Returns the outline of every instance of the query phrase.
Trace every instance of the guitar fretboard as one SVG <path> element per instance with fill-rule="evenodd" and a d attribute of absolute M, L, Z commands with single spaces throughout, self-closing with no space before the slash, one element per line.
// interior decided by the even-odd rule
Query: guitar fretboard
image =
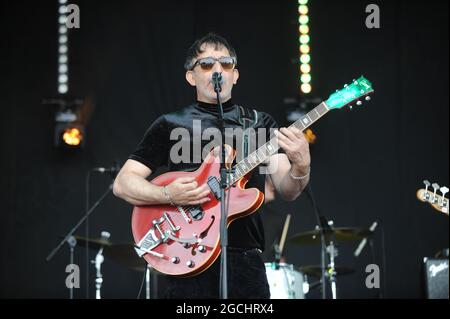
<path fill-rule="evenodd" d="M 234 173 L 229 176 L 228 186 L 230 186 L 265 161 L 272 155 L 278 151 L 279 147 L 275 137 L 263 145 L 250 154 L 244 159 L 237 163 L 234 167 Z M 328 109 L 324 101 L 312 110 L 288 127 L 295 127 L 302 131 L 303 131 L 328 112 Z"/>

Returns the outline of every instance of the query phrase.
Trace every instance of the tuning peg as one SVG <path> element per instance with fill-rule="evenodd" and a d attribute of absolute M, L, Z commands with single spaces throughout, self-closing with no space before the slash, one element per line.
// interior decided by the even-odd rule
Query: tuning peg
<path fill-rule="evenodd" d="M 366 96 L 365 99 L 366 101 L 370 101 L 371 99 L 371 97 L 370 96 Z"/>
<path fill-rule="evenodd" d="M 349 104 L 349 108 L 351 111 L 353 106 L 351 104 L 350 106 Z"/>
<path fill-rule="evenodd" d="M 346 84 L 344 84 L 344 88 L 347 88 L 349 86 Z"/>
<path fill-rule="evenodd" d="M 449 192 L 449 188 L 448 188 L 444 186 L 440 188 L 441 194 L 442 192 L 442 197 L 439 204 L 442 206 L 444 206 L 445 196 L 445 194 Z"/>
<path fill-rule="evenodd" d="M 361 104 L 362 106 L 362 102 L 358 100 L 356 103 L 356 105 L 360 106 Z"/>
<path fill-rule="evenodd" d="M 425 185 L 425 190 L 424 194 L 423 199 L 427 200 L 429 196 L 428 191 L 428 187 L 431 185 L 429 181 L 428 180 L 424 180 L 423 182 Z"/>
<path fill-rule="evenodd" d="M 436 192 L 439 188 L 439 185 L 437 183 L 433 183 L 432 186 L 434 191 L 432 201 L 430 202 L 435 203 L 436 197 Z"/>

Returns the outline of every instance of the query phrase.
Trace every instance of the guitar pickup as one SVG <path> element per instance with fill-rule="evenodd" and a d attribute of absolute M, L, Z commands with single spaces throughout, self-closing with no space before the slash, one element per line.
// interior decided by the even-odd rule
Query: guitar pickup
<path fill-rule="evenodd" d="M 204 215 L 204 212 L 201 206 L 193 206 L 188 209 L 190 210 L 188 210 L 192 218 L 197 221 L 202 219 Z"/>
<path fill-rule="evenodd" d="M 212 193 L 213 193 L 216 198 L 216 199 L 220 201 L 221 195 L 221 189 L 220 184 L 218 180 L 215 176 L 209 176 L 208 179 L 207 183 L 210 188 Z"/>

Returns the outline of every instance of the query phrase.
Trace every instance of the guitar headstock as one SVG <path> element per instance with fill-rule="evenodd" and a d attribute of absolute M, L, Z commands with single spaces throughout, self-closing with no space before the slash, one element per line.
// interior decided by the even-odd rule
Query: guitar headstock
<path fill-rule="evenodd" d="M 436 183 L 431 184 L 428 180 L 424 180 L 425 188 L 423 189 L 419 189 L 416 193 L 417 198 L 421 201 L 429 203 L 433 208 L 445 214 L 449 215 L 449 200 L 444 195 L 449 192 L 449 188 L 445 186 L 441 187 Z M 427 189 L 431 186 L 433 190 Z M 438 191 L 441 193 L 439 195 Z"/>
<path fill-rule="evenodd" d="M 369 101 L 371 96 L 368 96 L 374 92 L 371 82 L 362 76 L 358 80 L 353 80 L 351 84 L 348 85 L 346 84 L 343 89 L 339 90 L 332 94 L 330 96 L 325 102 L 329 110 L 330 109 L 339 109 L 349 105 L 350 108 L 352 108 L 351 104 L 355 102 L 355 104 L 359 106 L 362 105 L 362 99 Z"/>

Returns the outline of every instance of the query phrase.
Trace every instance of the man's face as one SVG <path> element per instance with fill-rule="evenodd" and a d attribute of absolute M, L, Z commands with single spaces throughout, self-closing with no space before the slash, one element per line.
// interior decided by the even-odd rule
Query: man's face
<path fill-rule="evenodd" d="M 222 90 L 220 94 L 220 98 L 222 102 L 228 101 L 231 97 L 231 92 L 234 84 L 236 84 L 239 74 L 238 70 L 234 68 L 230 70 L 224 69 L 218 61 L 216 61 L 213 67 L 209 70 L 204 70 L 199 64 L 191 71 L 186 71 L 186 79 L 191 85 L 196 87 L 197 93 L 197 100 L 208 103 L 216 103 L 216 93 L 214 90 L 214 86 L 211 80 L 213 72 L 218 72 L 222 74 L 223 82 L 221 86 Z M 209 57 L 216 58 L 225 57 L 229 57 L 230 55 L 227 49 L 223 46 L 219 46 L 217 51 L 215 50 L 215 46 L 210 44 L 203 44 L 201 48 L 203 52 L 193 60 L 194 64 L 199 59 Z"/>

